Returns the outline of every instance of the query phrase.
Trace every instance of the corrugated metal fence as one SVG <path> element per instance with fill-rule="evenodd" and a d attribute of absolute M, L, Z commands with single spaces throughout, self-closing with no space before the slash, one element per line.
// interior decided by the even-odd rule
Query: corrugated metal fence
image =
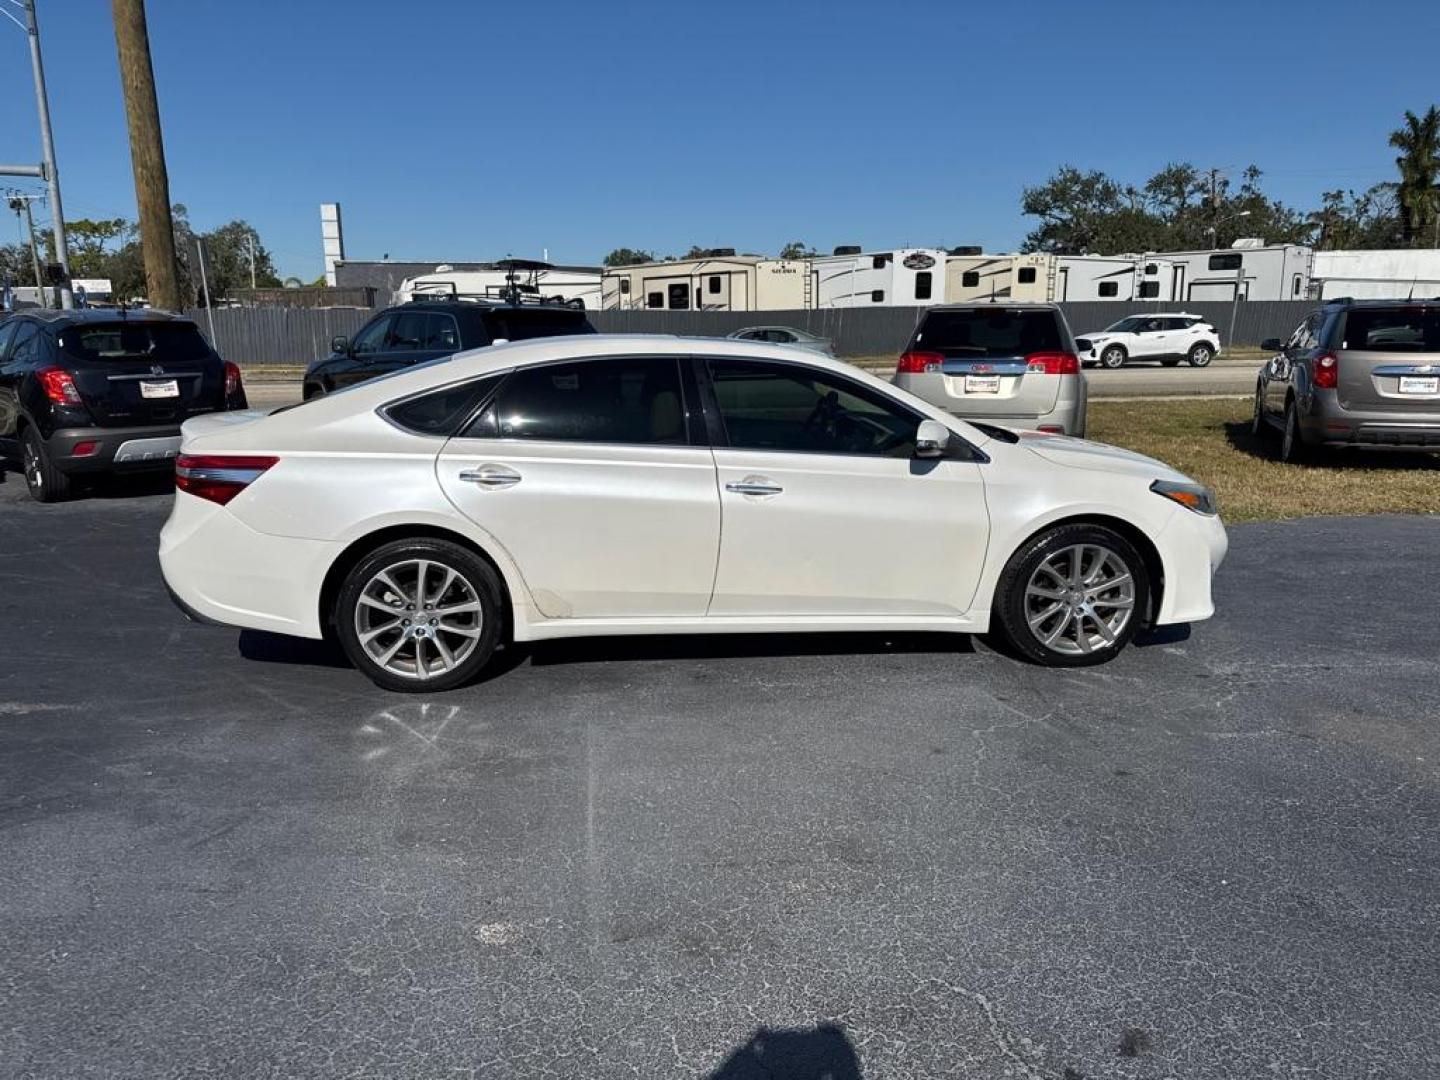
<path fill-rule="evenodd" d="M 592 311 L 591 320 L 600 332 L 675 334 L 689 336 L 722 336 L 742 327 L 761 325 L 791 326 L 832 340 L 840 356 L 852 357 L 897 355 L 907 342 L 924 308 L 889 307 L 748 312 L 660 311 Z M 304 364 L 327 353 L 332 336 L 353 334 L 375 313 L 371 310 L 339 308 L 315 309 L 252 308 L 214 311 L 216 346 L 225 358 L 252 364 Z M 1072 329 L 1077 335 L 1102 329 L 1126 315 L 1152 310 L 1181 310 L 1201 315 L 1217 328 L 1224 344 L 1229 344 L 1232 304 L 1220 302 L 1154 305 L 1139 305 L 1100 301 L 1060 304 Z M 1286 337 L 1315 306 L 1309 301 L 1251 301 L 1235 305 L 1234 345 L 1257 345 L 1267 337 Z M 188 312 L 208 335 L 208 324 L 204 310 Z"/>

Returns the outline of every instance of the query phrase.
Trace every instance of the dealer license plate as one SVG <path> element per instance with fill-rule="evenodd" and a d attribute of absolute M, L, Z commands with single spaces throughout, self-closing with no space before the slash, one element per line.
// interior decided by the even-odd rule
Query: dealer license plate
<path fill-rule="evenodd" d="M 175 398 L 179 396 L 178 380 L 171 380 L 158 381 L 142 381 L 140 385 L 142 398 L 151 399 Z"/>
<path fill-rule="evenodd" d="M 997 393 L 1000 388 L 1000 375 L 966 375 L 964 386 L 966 393 Z"/>
<path fill-rule="evenodd" d="M 1435 394 L 1440 391 L 1440 376 L 1400 376 L 1399 381 L 1399 392 L 1403 394 Z"/>

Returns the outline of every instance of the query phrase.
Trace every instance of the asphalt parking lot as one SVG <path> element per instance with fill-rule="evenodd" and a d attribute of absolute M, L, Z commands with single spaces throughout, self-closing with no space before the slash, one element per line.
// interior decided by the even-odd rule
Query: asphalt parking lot
<path fill-rule="evenodd" d="M 385 695 L 318 646 L 187 624 L 165 599 L 153 552 L 170 496 L 133 484 L 69 505 L 37 507 L 13 473 L 0 486 L 0 582 L 7 608 L 0 700 L 0 1074 L 9 1077 L 384 1076 L 1125 1078 L 1432 1077 L 1440 1065 L 1440 650 L 1436 643 L 1440 519 L 1324 519 L 1236 528 L 1218 584 L 1219 618 L 1084 673 L 1027 668 L 962 638 L 868 636 L 620 640 L 551 645 L 509 658 L 502 676 L 435 700 Z"/>

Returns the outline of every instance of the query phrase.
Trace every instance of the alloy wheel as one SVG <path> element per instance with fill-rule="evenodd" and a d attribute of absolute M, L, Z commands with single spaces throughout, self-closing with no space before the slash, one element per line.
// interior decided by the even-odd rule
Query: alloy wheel
<path fill-rule="evenodd" d="M 1059 549 L 1045 558 L 1032 573 L 1025 590 L 1024 611 L 1029 630 L 1045 648 L 1069 656 L 1088 655 L 1117 643 L 1134 614 L 1136 591 L 1134 578 L 1124 559 L 1114 551 L 1099 544 L 1077 544 Z"/>
<path fill-rule="evenodd" d="M 1211 353 L 1208 347 L 1202 345 L 1194 348 L 1190 355 L 1190 364 L 1194 367 L 1203 367 L 1208 365 L 1211 359 Z"/>
<path fill-rule="evenodd" d="M 1116 369 L 1122 367 L 1125 361 L 1125 353 L 1119 347 L 1112 347 L 1102 352 L 1101 360 L 1101 364 L 1108 369 Z"/>
<path fill-rule="evenodd" d="M 474 584 L 455 568 L 434 560 L 408 559 L 392 563 L 374 573 L 360 592 L 354 610 L 355 630 L 359 643 L 371 661 L 389 673 L 421 682 L 450 672 L 466 661 L 480 644 L 484 619 L 480 597 Z"/>
<path fill-rule="evenodd" d="M 23 469 L 26 482 L 31 492 L 37 496 L 44 492 L 44 481 L 41 461 L 34 447 L 27 438 L 23 453 Z"/>

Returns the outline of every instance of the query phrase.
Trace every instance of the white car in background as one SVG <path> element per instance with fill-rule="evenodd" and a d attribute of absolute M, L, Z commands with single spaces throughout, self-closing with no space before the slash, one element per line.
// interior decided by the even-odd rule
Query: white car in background
<path fill-rule="evenodd" d="M 185 612 L 206 621 L 309 638 L 335 635 L 354 664 L 383 688 L 440 691 L 474 679 L 502 641 L 622 634 L 794 631 L 999 631 L 1023 657 L 1049 665 L 1082 666 L 1113 658 L 1142 626 L 1203 620 L 1212 614 L 1211 577 L 1226 551 L 1226 536 L 1209 491 L 1156 460 L 1081 440 L 972 425 L 841 362 L 801 348 L 709 339 L 586 335 L 494 346 L 399 371 L 280 411 L 219 414 L 185 423 L 174 508 L 161 536 L 160 561 L 169 589 Z"/>
<path fill-rule="evenodd" d="M 1081 359 L 1087 365 L 1098 363 L 1102 368 L 1117 369 L 1132 360 L 1158 361 L 1168 367 L 1177 366 L 1183 359 L 1193 367 L 1205 367 L 1221 352 L 1218 332 L 1199 315 L 1187 313 L 1157 313 L 1128 316 L 1102 331 L 1080 335 L 1076 340 Z"/>

